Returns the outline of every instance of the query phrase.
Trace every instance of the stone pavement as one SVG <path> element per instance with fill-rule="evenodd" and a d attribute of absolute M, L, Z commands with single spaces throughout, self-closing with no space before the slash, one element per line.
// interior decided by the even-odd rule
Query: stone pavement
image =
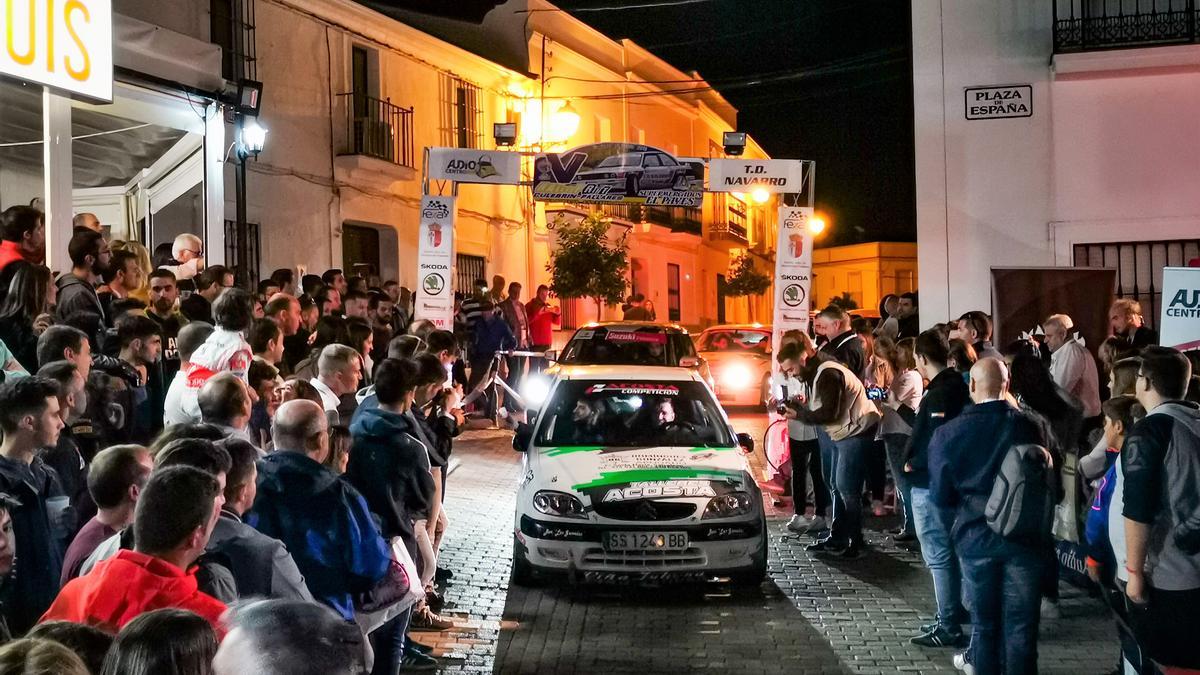
<path fill-rule="evenodd" d="M 514 496 L 520 462 L 505 431 L 471 431 L 458 440 L 454 453 L 460 462 L 449 478 L 447 506 L 451 524 L 443 550 L 443 563 L 455 572 L 445 613 L 456 620 L 456 627 L 444 633 L 417 633 L 419 640 L 435 645 L 445 673 L 645 673 L 707 671 L 817 673 L 953 672 L 950 650 L 924 649 L 907 644 L 915 625 L 931 617 L 933 604 L 930 582 L 917 552 L 898 547 L 880 532 L 890 521 L 868 518 L 872 552 L 859 561 L 828 560 L 805 553 L 801 539 L 786 533 L 784 513 L 771 513 L 770 581 L 755 589 L 735 589 L 722 585 L 649 587 L 545 586 L 534 588 L 509 587 Z M 1115 664 L 1115 632 L 1101 603 L 1063 585 L 1062 619 L 1043 623 L 1040 647 L 1040 669 L 1042 673 L 1085 674 L 1109 672 Z"/>

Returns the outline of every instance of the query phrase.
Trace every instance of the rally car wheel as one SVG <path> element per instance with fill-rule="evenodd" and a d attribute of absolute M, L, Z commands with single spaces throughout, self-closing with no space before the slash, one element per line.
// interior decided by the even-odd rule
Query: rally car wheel
<path fill-rule="evenodd" d="M 537 580 L 536 574 L 526 558 L 524 545 L 517 541 L 514 535 L 514 538 L 511 572 L 511 581 L 514 585 L 526 587 L 530 587 L 535 585 Z"/>

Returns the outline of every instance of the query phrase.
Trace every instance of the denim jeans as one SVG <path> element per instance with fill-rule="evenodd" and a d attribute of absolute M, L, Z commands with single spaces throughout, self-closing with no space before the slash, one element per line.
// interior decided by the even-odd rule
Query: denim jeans
<path fill-rule="evenodd" d="M 904 452 L 909 437 L 902 434 L 885 434 L 884 439 L 889 467 L 893 477 L 897 501 L 901 503 L 903 516 L 902 529 L 910 533 L 915 532 L 911 493 L 912 487 L 908 477 L 903 470 L 905 461 Z"/>
<path fill-rule="evenodd" d="M 820 454 L 821 468 L 829 506 L 827 516 L 830 520 L 831 528 L 830 537 L 835 538 L 835 534 L 832 528 L 832 523 L 836 521 L 841 511 L 836 495 L 836 487 L 835 474 L 837 466 L 837 459 L 836 446 L 825 430 L 817 426 L 816 430 Z"/>
<path fill-rule="evenodd" d="M 370 675 L 394 675 L 399 672 L 401 663 L 408 625 L 412 610 L 408 609 L 382 625 L 369 635 L 370 644 L 374 653 L 374 664 Z"/>
<path fill-rule="evenodd" d="M 1041 591 L 1039 581 L 1044 563 L 1042 553 L 1034 551 L 987 558 L 964 558 L 962 562 L 967 591 L 971 599 L 973 626 L 969 655 L 978 675 L 1035 675 L 1037 671 L 1037 646 Z"/>
<path fill-rule="evenodd" d="M 929 488 L 911 487 L 911 498 L 914 523 L 923 559 L 932 576 L 937 607 L 937 619 L 940 626 L 949 632 L 959 632 L 961 628 L 958 622 L 958 609 L 961 604 L 962 582 L 959 561 L 953 547 L 950 530 L 954 517 L 953 510 L 940 508 L 929 501 Z"/>
<path fill-rule="evenodd" d="M 871 431 L 833 442 L 835 462 L 833 489 L 833 523 L 831 527 L 831 536 L 836 541 L 845 541 L 853 545 L 862 543 L 862 526 L 863 516 L 862 495 L 869 454 L 874 444 L 874 431 Z"/>

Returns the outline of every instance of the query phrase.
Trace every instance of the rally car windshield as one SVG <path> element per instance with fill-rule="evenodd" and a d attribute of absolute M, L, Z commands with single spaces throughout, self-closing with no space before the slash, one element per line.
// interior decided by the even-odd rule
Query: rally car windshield
<path fill-rule="evenodd" d="M 734 330 L 715 330 L 705 332 L 701 337 L 698 349 L 702 351 L 749 353 L 764 355 L 770 353 L 770 334 L 762 331 Z"/>
<path fill-rule="evenodd" d="M 660 329 L 611 329 L 602 327 L 594 329 L 580 329 L 565 348 L 558 361 L 564 364 L 597 365 L 632 365 L 679 366 L 678 362 L 670 347 L 668 335 Z"/>
<path fill-rule="evenodd" d="M 544 447 L 590 445 L 614 447 L 687 446 L 694 447 L 727 447 L 733 445 L 729 430 L 706 388 L 698 382 L 663 382 L 614 380 L 562 381 L 541 417 L 537 445 Z"/>

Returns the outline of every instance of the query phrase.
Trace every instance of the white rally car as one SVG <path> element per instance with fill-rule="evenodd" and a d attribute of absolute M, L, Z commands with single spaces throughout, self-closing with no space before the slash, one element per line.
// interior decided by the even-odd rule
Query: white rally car
<path fill-rule="evenodd" d="M 749 435 L 735 434 L 711 390 L 696 372 L 685 368 L 634 366 L 566 366 L 559 372 L 536 419 L 519 429 L 513 448 L 525 453 L 516 507 L 513 582 L 528 585 L 536 574 L 559 573 L 590 582 L 697 580 L 730 576 L 735 582 L 758 583 L 766 572 L 767 540 L 762 496 L 743 453 L 754 449 Z"/>

